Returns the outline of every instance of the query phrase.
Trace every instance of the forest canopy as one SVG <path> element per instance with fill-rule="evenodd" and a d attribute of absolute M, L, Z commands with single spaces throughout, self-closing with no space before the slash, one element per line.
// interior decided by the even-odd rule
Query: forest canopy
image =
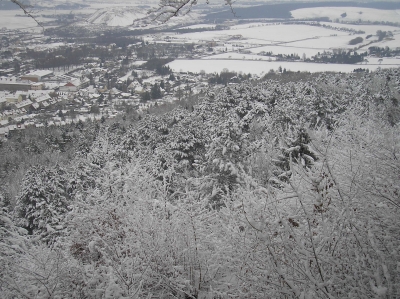
<path fill-rule="evenodd" d="M 394 69 L 364 74 L 314 74 L 312 80 L 286 80 L 280 75 L 262 82 L 246 82 L 228 86 L 220 90 L 210 89 L 192 109 L 179 108 L 165 113 L 150 114 L 108 122 L 78 123 L 58 128 L 43 128 L 16 133 L 0 146 L 0 175 L 3 183 L 0 198 L 0 292 L 3 298 L 393 298 L 399 297 L 400 195 L 400 139 L 399 130 L 400 70 Z"/>

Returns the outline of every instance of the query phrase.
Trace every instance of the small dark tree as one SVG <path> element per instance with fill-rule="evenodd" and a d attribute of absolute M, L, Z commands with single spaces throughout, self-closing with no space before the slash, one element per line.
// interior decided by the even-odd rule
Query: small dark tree
<path fill-rule="evenodd" d="M 162 96 L 160 86 L 156 83 L 152 86 L 151 91 L 151 98 L 154 99 L 160 99 Z"/>
<path fill-rule="evenodd" d="M 141 102 L 146 102 L 151 100 L 151 96 L 149 92 L 150 91 L 145 91 L 145 92 L 141 94 Z"/>
<path fill-rule="evenodd" d="M 69 205 L 72 191 L 66 179 L 66 173 L 58 167 L 51 169 L 41 166 L 37 166 L 31 168 L 26 174 L 22 184 L 22 189 L 18 197 L 15 211 L 18 221 L 18 225 L 27 229 L 30 234 L 36 234 L 45 237 L 54 232 L 62 228 L 62 221 L 64 216 L 69 210 Z"/>
<path fill-rule="evenodd" d="M 376 34 L 378 37 L 379 41 L 381 41 L 386 37 L 387 33 L 386 31 L 378 30 L 376 33 Z"/>

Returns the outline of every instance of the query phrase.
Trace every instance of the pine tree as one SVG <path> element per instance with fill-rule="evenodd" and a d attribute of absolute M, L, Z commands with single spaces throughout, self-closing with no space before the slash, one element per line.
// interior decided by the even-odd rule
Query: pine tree
<path fill-rule="evenodd" d="M 154 99 L 160 99 L 162 96 L 160 86 L 156 83 L 152 86 L 151 91 L 151 98 Z"/>
<path fill-rule="evenodd" d="M 65 215 L 70 209 L 71 198 L 73 190 L 66 177 L 66 172 L 59 167 L 49 168 L 42 166 L 33 166 L 26 174 L 22 183 L 22 187 L 17 200 L 17 205 L 15 209 L 15 215 L 17 219 L 17 224 L 26 229 L 30 234 L 39 235 L 48 241 L 64 228 L 63 223 Z"/>
<path fill-rule="evenodd" d="M 149 92 L 147 91 L 145 91 L 145 92 L 141 94 L 141 101 L 143 102 L 147 102 L 151 100 L 151 96 Z"/>
<path fill-rule="evenodd" d="M 308 168 L 318 159 L 317 154 L 312 150 L 310 146 L 311 139 L 305 128 L 300 128 L 295 134 L 295 138 L 286 137 L 282 141 L 283 144 L 280 146 L 281 154 L 278 159 L 274 161 L 276 165 L 280 168 L 279 174 L 277 171 L 276 175 L 283 181 L 287 181 L 291 174 L 290 171 L 290 165 L 291 161 L 303 165 L 303 167 Z M 282 174 L 281 171 L 285 171 Z"/>

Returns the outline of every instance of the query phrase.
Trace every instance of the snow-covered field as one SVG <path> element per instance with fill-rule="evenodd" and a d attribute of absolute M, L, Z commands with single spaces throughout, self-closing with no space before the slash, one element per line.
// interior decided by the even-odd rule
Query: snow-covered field
<path fill-rule="evenodd" d="M 225 53 L 208 56 L 203 58 L 204 59 L 211 59 L 215 60 L 215 59 L 219 60 L 223 59 L 238 60 L 263 60 L 267 61 L 271 60 L 275 60 L 275 57 L 271 57 L 258 55 L 246 54 L 231 52 L 227 52 L 229 53 Z"/>
<path fill-rule="evenodd" d="M 180 61 L 171 63 L 171 67 L 177 71 L 182 69 L 189 72 L 191 67 L 199 71 L 203 69 L 207 72 L 218 72 L 225 68 L 244 72 L 259 73 L 271 69 L 285 68 L 294 71 L 309 71 L 313 72 L 328 71 L 335 71 L 350 72 L 361 66 L 353 65 L 315 64 L 296 62 L 266 62 L 272 60 L 265 56 L 255 55 L 261 52 L 271 52 L 275 55 L 280 54 L 288 55 L 297 54 L 301 59 L 304 55 L 309 58 L 325 51 L 332 52 L 337 49 L 355 49 L 360 47 L 359 52 L 367 51 L 370 46 L 388 47 L 395 49 L 400 46 L 400 28 L 392 26 L 380 25 L 355 25 L 325 22 L 329 28 L 304 24 L 296 25 L 252 23 L 232 26 L 230 30 L 193 33 L 178 35 L 180 39 L 188 41 L 202 40 L 218 42 L 218 46 L 213 47 L 215 51 L 223 51 L 227 49 L 228 53 L 207 56 L 202 59 L 212 59 L 212 63 L 204 63 L 193 61 L 189 61 L 183 66 Z M 362 68 L 368 68 L 373 71 L 378 67 L 399 66 L 400 59 L 385 59 L 379 63 L 377 59 L 368 57 L 371 65 L 363 65 Z M 392 40 L 385 39 L 378 43 L 376 34 L 377 30 L 393 32 Z M 254 54 L 244 54 L 236 52 L 237 48 L 232 48 L 232 45 L 240 46 Z M 356 37 L 360 37 L 364 39 L 362 43 L 355 45 L 349 45 L 350 41 Z M 341 30 L 346 29 L 366 32 L 363 35 Z M 259 64 L 251 60 L 263 60 Z M 367 39 L 366 35 L 374 35 Z M 249 60 L 251 61 L 238 61 L 240 60 Z"/>
<path fill-rule="evenodd" d="M 392 49 L 400 48 L 400 35 L 399 33 L 393 36 L 395 38 L 392 40 L 388 40 L 386 39 L 379 42 L 374 43 L 371 45 L 366 46 L 361 48 L 361 50 L 366 50 L 371 46 L 382 47 L 386 47 L 386 46 Z"/>
<path fill-rule="evenodd" d="M 348 33 L 345 35 L 332 36 L 322 37 L 311 39 L 291 42 L 286 45 L 296 47 L 307 48 L 316 49 L 314 48 L 320 49 L 324 49 L 328 50 L 340 48 L 343 49 L 352 49 L 359 45 L 349 45 L 350 40 L 351 40 L 358 36 L 364 36 L 362 35 L 349 35 Z M 364 40 L 363 45 L 369 42 L 368 40 Z"/>
<path fill-rule="evenodd" d="M 397 65 L 389 64 L 391 65 L 385 64 L 385 59 L 381 65 L 377 64 L 374 65 L 370 64 L 330 64 L 308 63 L 299 62 L 267 61 L 235 60 L 227 60 L 223 59 L 219 60 L 210 60 L 200 59 L 198 60 L 176 60 L 168 64 L 173 71 L 180 72 L 199 72 L 203 70 L 207 73 L 221 72 L 223 69 L 227 69 L 231 71 L 261 75 L 267 73 L 272 69 L 276 71 L 279 67 L 286 68 L 286 70 L 295 71 L 320 72 L 351 72 L 357 68 L 367 68 L 371 71 L 373 71 L 380 67 L 383 68 L 390 68 Z M 400 67 L 400 59 L 398 59 L 397 67 Z"/>
<path fill-rule="evenodd" d="M 391 57 L 385 57 L 381 58 L 377 57 L 368 57 L 368 64 L 381 64 L 381 66 L 387 65 L 391 65 L 396 66 L 396 65 L 400 66 L 400 56 L 399 58 Z"/>
<path fill-rule="evenodd" d="M 297 19 L 315 18 L 324 17 L 328 17 L 333 21 L 337 19 L 345 21 L 369 21 L 373 22 L 376 21 L 399 22 L 400 18 L 400 10 L 384 10 L 367 8 L 353 7 L 315 7 L 313 8 L 307 8 L 299 9 L 291 11 L 293 17 Z M 344 13 L 348 14 L 345 18 L 340 16 Z"/>
<path fill-rule="evenodd" d="M 303 52 L 309 57 L 321 52 L 339 48 L 346 49 L 353 49 L 364 45 L 368 48 L 371 41 L 377 41 L 376 32 L 379 30 L 393 32 L 393 40 L 384 40 L 372 45 L 383 47 L 388 46 L 392 48 L 400 47 L 400 28 L 382 25 L 355 25 L 336 23 L 322 23 L 332 27 L 337 28 L 337 30 L 308 25 L 301 25 L 269 24 L 255 23 L 257 24 L 247 24 L 232 26 L 230 30 L 224 30 L 200 32 L 182 34 L 177 36 L 182 41 L 190 42 L 207 41 L 226 42 L 244 45 L 247 48 L 253 46 L 252 53 L 257 53 L 263 51 L 271 51 L 275 54 L 288 54 L 297 53 L 301 56 Z M 365 40 L 360 44 L 354 45 L 349 45 L 349 41 L 359 36 Z M 360 31 L 365 31 L 365 34 L 355 34 L 348 32 L 340 31 L 340 27 Z M 366 40 L 366 35 L 375 35 L 370 38 Z"/>
<path fill-rule="evenodd" d="M 9 10 L 1 11 L 0 9 L 0 29 L 5 28 L 10 29 L 8 30 L 15 29 L 26 29 L 34 31 L 41 31 L 42 29 L 33 19 L 25 16 L 23 16 L 23 12 L 20 10 Z M 40 17 L 39 20 L 40 22 Z"/>
<path fill-rule="evenodd" d="M 272 42 L 276 43 L 289 42 L 323 36 L 329 36 L 333 34 L 342 35 L 346 35 L 349 33 L 346 33 L 320 27 L 304 25 L 287 25 L 281 24 L 275 25 L 261 24 L 258 26 L 245 28 L 241 27 L 236 29 L 227 30 L 215 31 L 200 32 L 181 34 L 180 38 L 194 41 L 203 40 L 224 40 L 237 37 L 243 39 L 251 40 L 260 44 L 269 44 Z"/>
<path fill-rule="evenodd" d="M 385 31 L 400 32 L 400 27 L 391 26 L 383 25 L 366 25 L 362 24 L 358 25 L 354 24 L 339 23 L 325 22 L 320 22 L 320 24 L 337 28 L 344 28 L 351 29 L 359 31 L 360 30 L 365 31 L 366 36 L 367 35 L 371 34 L 375 35 L 378 30 Z M 398 21 L 400 22 L 400 15 Z"/>
<path fill-rule="evenodd" d="M 186 26 L 179 29 L 203 29 L 201 28 L 211 29 L 215 28 L 215 25 L 213 24 L 198 24 L 194 25 Z"/>
<path fill-rule="evenodd" d="M 304 54 L 308 57 L 314 56 L 318 54 L 318 52 L 322 52 L 327 49 L 326 48 L 320 47 L 321 48 L 316 47 L 312 47 L 308 48 L 292 46 L 293 45 L 289 44 L 286 46 L 266 46 L 253 48 L 249 49 L 251 52 L 256 54 L 262 52 L 272 52 L 273 55 L 280 54 L 286 55 L 297 54 L 301 57 Z"/>

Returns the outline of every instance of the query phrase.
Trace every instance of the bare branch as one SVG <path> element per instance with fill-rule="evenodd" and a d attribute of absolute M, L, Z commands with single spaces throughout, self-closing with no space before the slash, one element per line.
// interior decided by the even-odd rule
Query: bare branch
<path fill-rule="evenodd" d="M 31 18 L 44 30 L 44 29 L 43 25 L 39 22 L 35 16 L 34 17 L 30 11 L 29 12 L 26 5 L 22 3 L 18 0 L 10 0 L 10 1 L 18 6 L 24 13 L 26 15 Z"/>
<path fill-rule="evenodd" d="M 160 21 L 164 23 L 168 22 L 171 18 L 179 16 L 184 16 L 191 12 L 193 6 L 199 2 L 196 0 L 161 0 L 157 8 L 152 9 L 147 13 L 151 14 L 154 12 L 155 16 L 151 21 Z M 234 2 L 231 0 L 224 0 L 225 4 L 229 6 L 232 13 L 234 17 L 238 17 L 232 6 Z M 206 3 L 209 4 L 209 0 L 206 0 Z"/>

